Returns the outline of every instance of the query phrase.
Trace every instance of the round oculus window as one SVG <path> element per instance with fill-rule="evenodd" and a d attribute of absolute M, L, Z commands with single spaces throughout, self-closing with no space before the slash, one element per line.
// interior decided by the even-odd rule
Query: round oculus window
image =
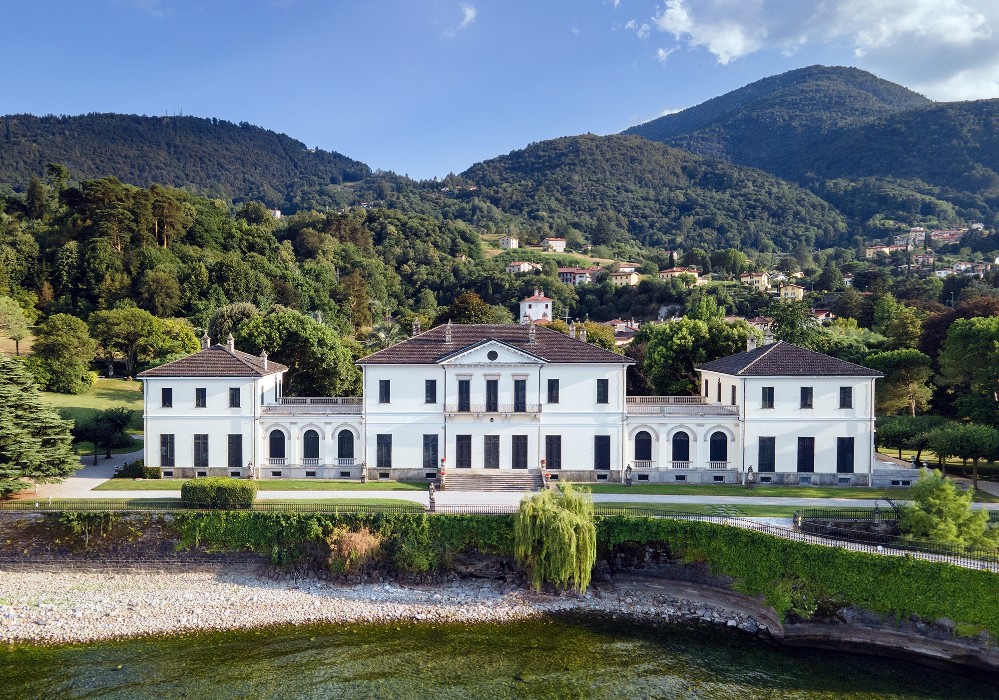
<path fill-rule="evenodd" d="M 490 350 L 487 354 L 487 358 L 491 361 L 495 361 L 498 357 L 498 353 L 494 350 Z"/>

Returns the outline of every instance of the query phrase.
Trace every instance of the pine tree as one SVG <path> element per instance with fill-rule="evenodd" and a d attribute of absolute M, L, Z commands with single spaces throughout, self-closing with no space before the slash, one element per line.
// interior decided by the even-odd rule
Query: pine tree
<path fill-rule="evenodd" d="M 71 475 L 80 466 L 72 450 L 71 421 L 61 419 L 56 410 L 43 403 L 35 383 L 21 361 L 0 357 L 0 498 L 4 498 L 35 483 L 46 483 L 60 480 Z"/>

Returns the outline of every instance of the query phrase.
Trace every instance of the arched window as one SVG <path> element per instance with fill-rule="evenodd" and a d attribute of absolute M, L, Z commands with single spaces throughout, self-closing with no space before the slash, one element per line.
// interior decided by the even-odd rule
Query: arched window
<path fill-rule="evenodd" d="M 344 459 L 348 458 L 350 459 L 354 458 L 354 434 L 350 431 L 345 429 L 338 432 L 338 457 Z"/>
<path fill-rule="evenodd" d="M 320 438 L 318 432 L 310 429 L 304 433 L 304 450 L 303 457 L 306 459 L 318 459 L 320 456 Z"/>
<path fill-rule="evenodd" d="M 640 431 L 635 435 L 634 442 L 634 459 L 637 461 L 652 461 L 652 438 L 650 433 L 646 431 Z"/>
<path fill-rule="evenodd" d="M 282 459 L 286 457 L 285 446 L 285 434 L 280 430 L 272 430 L 269 435 L 269 457 L 272 459 Z"/>
<path fill-rule="evenodd" d="M 714 462 L 727 462 L 728 442 L 727 436 L 722 431 L 716 431 L 710 437 L 709 446 L 709 461 Z"/>
<path fill-rule="evenodd" d="M 689 462 L 690 458 L 689 443 L 690 443 L 689 436 L 686 432 L 680 431 L 673 435 L 672 440 L 672 462 Z"/>

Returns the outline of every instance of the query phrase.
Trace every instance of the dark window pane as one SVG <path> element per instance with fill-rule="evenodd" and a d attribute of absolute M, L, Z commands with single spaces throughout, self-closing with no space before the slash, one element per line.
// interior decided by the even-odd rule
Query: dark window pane
<path fill-rule="evenodd" d="M 516 379 L 514 382 L 514 412 L 526 412 L 526 380 L 522 379 Z"/>
<path fill-rule="evenodd" d="M 161 403 L 162 407 L 172 407 L 172 396 L 173 398 L 172 388 L 161 388 Z"/>
<path fill-rule="evenodd" d="M 597 395 L 596 402 L 599 404 L 605 404 L 609 403 L 609 379 L 597 379 Z"/>
<path fill-rule="evenodd" d="M 241 392 L 240 388 L 236 387 L 237 388 L 229 388 L 229 407 L 240 407 L 241 401 Z"/>
<path fill-rule="evenodd" d="M 272 430 L 269 435 L 269 458 L 274 459 L 282 459 L 286 457 L 285 446 L 285 436 L 283 432 L 279 430 Z"/>
<path fill-rule="evenodd" d="M 498 411 L 498 380 L 492 379 L 486 380 L 486 412 L 494 412 Z"/>
<path fill-rule="evenodd" d="M 551 378 L 547 380 L 547 396 L 548 394 L 547 403 L 559 403 L 559 379 L 553 379 Z"/>
<path fill-rule="evenodd" d="M 486 468 L 499 468 L 500 456 L 499 457 L 500 450 L 499 435 L 486 435 L 484 438 L 484 459 L 483 466 Z"/>
<path fill-rule="evenodd" d="M 837 473 L 853 473 L 855 461 L 855 438 L 851 437 L 837 437 Z"/>
<path fill-rule="evenodd" d="M 458 411 L 466 412 L 470 411 L 470 380 L 464 379 L 458 380 Z"/>
<path fill-rule="evenodd" d="M 716 431 L 710 436 L 709 443 L 709 461 L 714 462 L 728 462 L 728 440 L 726 434 L 720 431 Z"/>
<path fill-rule="evenodd" d="M 719 379 L 716 386 L 716 401 L 720 403 L 722 400 L 722 385 Z"/>
<path fill-rule="evenodd" d="M 241 434 L 229 434 L 227 448 L 227 466 L 230 468 L 238 468 L 242 467 L 242 442 L 243 438 Z"/>
<path fill-rule="evenodd" d="M 731 390 L 731 405 L 736 405 L 737 401 L 737 389 L 736 385 L 732 385 Z"/>
<path fill-rule="evenodd" d="M 775 472 L 775 455 L 776 451 L 775 446 L 775 437 L 771 436 L 759 437 L 758 466 L 759 472 Z"/>
<path fill-rule="evenodd" d="M 762 387 L 762 399 L 761 408 L 774 408 L 774 387 Z"/>
<path fill-rule="evenodd" d="M 682 431 L 675 434 L 672 438 L 672 462 L 690 462 L 689 451 L 689 435 Z"/>
<path fill-rule="evenodd" d="M 195 407 L 201 408 L 206 407 L 206 388 L 196 388 L 196 396 Z"/>
<path fill-rule="evenodd" d="M 800 408 L 805 409 L 809 409 L 813 407 L 813 387 L 800 387 Z"/>
<path fill-rule="evenodd" d="M 840 408 L 848 409 L 853 407 L 853 387 L 840 387 Z"/>
<path fill-rule="evenodd" d="M 337 442 L 337 446 L 338 458 L 343 459 L 354 459 L 354 436 L 351 431 L 344 429 L 339 432 Z"/>
<path fill-rule="evenodd" d="M 594 469 L 599 470 L 609 470 L 611 465 L 611 445 L 610 436 L 604 435 L 596 435 L 594 438 Z"/>
<path fill-rule="evenodd" d="M 432 404 L 437 403 L 437 384 L 436 380 L 425 380 L 425 403 Z"/>
<path fill-rule="evenodd" d="M 528 469 L 528 435 L 512 435 L 512 446 L 511 467 L 517 469 Z"/>
<path fill-rule="evenodd" d="M 194 434 L 194 467 L 208 467 L 209 456 L 208 458 L 208 434 Z"/>
<path fill-rule="evenodd" d="M 175 467 L 175 436 L 172 434 L 162 434 L 160 437 L 160 467 Z"/>
<path fill-rule="evenodd" d="M 471 468 L 471 457 L 472 435 L 456 435 L 456 468 Z"/>
<path fill-rule="evenodd" d="M 320 440 L 318 432 L 314 430 L 307 430 L 304 436 L 303 443 L 303 457 L 306 459 L 318 459 L 320 456 Z"/>
<path fill-rule="evenodd" d="M 545 456 L 547 469 L 561 469 L 562 464 L 561 455 L 561 435 L 550 435 L 546 437 L 546 445 Z"/>
<path fill-rule="evenodd" d="M 376 434 L 376 468 L 383 469 L 388 469 L 392 467 L 392 434 Z"/>
<path fill-rule="evenodd" d="M 437 469 L 439 461 L 439 446 L 437 434 L 423 434 L 423 469 Z"/>
<path fill-rule="evenodd" d="M 390 403 L 390 380 L 379 380 L 379 403 Z"/>
<path fill-rule="evenodd" d="M 814 437 L 798 437 L 797 471 L 808 473 L 814 472 Z"/>

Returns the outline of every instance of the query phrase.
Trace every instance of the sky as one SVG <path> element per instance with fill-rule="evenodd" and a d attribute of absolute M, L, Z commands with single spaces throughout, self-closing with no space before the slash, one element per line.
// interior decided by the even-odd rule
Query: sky
<path fill-rule="evenodd" d="M 287 134 L 311 147 L 334 150 L 378 168 L 421 179 L 442 176 L 541 140 L 580 133 L 609 134 L 701 102 L 767 76 L 814 64 L 856 66 L 940 101 L 999 98 L 999 0 L 422 0 L 31 0 L 6 4 L 0 55 L 0 113 L 73 114 L 112 112 L 150 115 L 183 114 L 250 123 Z"/>

